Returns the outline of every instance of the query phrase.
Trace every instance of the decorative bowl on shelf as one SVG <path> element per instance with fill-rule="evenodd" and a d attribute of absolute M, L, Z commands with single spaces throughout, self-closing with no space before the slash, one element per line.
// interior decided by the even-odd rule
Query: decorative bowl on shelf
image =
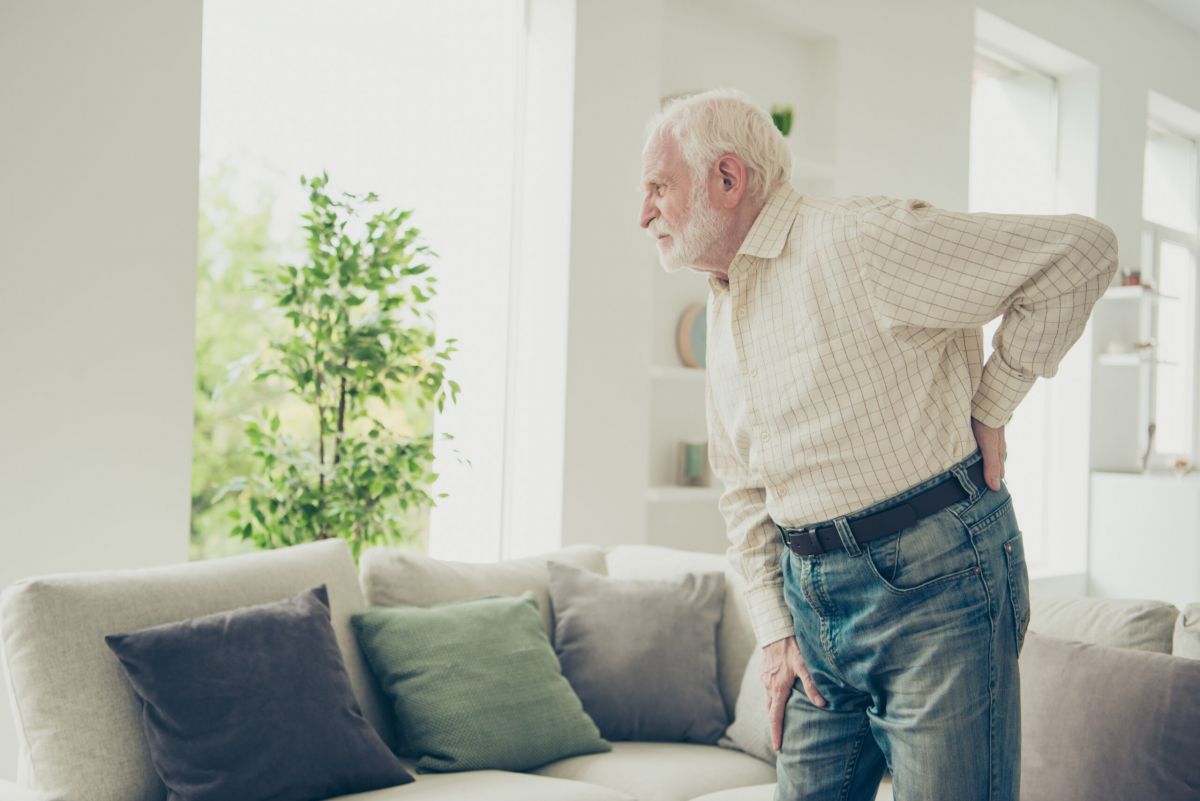
<path fill-rule="evenodd" d="M 706 337 L 706 304 L 691 304 L 685 308 L 678 322 L 676 339 L 679 356 L 684 365 L 690 367 L 705 367 Z"/>

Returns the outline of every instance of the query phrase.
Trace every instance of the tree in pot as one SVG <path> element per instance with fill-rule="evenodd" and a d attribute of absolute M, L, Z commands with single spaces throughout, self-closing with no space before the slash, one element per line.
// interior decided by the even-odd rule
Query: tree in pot
<path fill-rule="evenodd" d="M 255 469 L 227 483 L 221 493 L 236 493 L 233 535 L 254 541 L 259 547 L 270 548 L 335 537 L 347 539 L 356 559 L 366 545 L 405 544 L 417 538 L 410 513 L 434 505 L 433 434 L 398 433 L 385 419 L 391 404 L 416 402 L 418 408 L 443 410 L 446 399 L 456 401 L 460 386 L 445 376 L 445 364 L 456 349 L 453 337 L 438 346 L 427 304 L 437 293 L 427 260 L 436 254 L 419 242 L 420 230 L 407 225 L 412 211 L 380 210 L 374 192 L 361 197 L 345 192 L 335 199 L 327 189 L 328 174 L 300 180 L 308 189 L 311 210 L 305 213 L 306 264 L 280 264 L 262 273 L 261 282 L 290 325 L 290 335 L 273 343 L 254 380 L 282 381 L 293 398 L 301 400 L 313 424 L 302 435 L 286 430 L 277 411 L 243 419 Z"/>

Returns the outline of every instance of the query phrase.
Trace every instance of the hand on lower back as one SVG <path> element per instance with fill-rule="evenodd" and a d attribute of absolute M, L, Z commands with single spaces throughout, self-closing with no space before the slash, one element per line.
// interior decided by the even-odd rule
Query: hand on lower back
<path fill-rule="evenodd" d="M 827 703 L 818 691 L 806 664 L 800 652 L 794 635 L 769 644 L 763 648 L 761 677 L 766 690 L 773 750 L 779 751 L 781 747 L 784 711 L 795 680 L 799 678 L 807 696 L 817 706 L 824 707 Z"/>
<path fill-rule="evenodd" d="M 987 485 L 992 491 L 999 491 L 1001 487 L 1000 481 L 1004 476 L 1004 461 L 1006 454 L 1006 448 L 1004 432 L 1004 426 L 993 428 L 986 425 L 972 417 L 971 423 L 974 436 L 982 454 L 984 467 L 984 478 Z"/>

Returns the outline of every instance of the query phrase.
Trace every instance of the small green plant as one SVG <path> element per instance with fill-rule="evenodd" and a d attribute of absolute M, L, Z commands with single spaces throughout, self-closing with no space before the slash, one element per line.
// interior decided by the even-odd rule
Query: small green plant
<path fill-rule="evenodd" d="M 776 105 L 772 105 L 770 111 L 771 116 L 775 125 L 785 137 L 789 135 L 792 126 L 794 111 L 792 106 Z"/>
<path fill-rule="evenodd" d="M 417 535 L 412 515 L 433 505 L 433 435 L 395 430 L 399 406 L 443 409 L 446 398 L 456 402 L 460 386 L 445 376 L 445 363 L 456 349 L 453 337 L 438 347 L 427 303 L 437 294 L 428 259 L 437 255 L 419 241 L 420 230 L 407 225 L 412 211 L 378 210 L 378 195 L 343 193 L 336 199 L 327 191 L 328 174 L 300 180 L 308 189 L 311 210 L 305 213 L 307 237 L 305 264 L 278 264 L 260 274 L 260 287 L 268 292 L 290 326 L 288 335 L 272 343 L 253 380 L 282 382 L 304 412 L 300 425 L 284 425 L 277 410 L 242 418 L 254 468 L 226 484 L 219 494 L 235 493 L 233 534 L 267 549 L 334 537 L 347 539 L 356 558 L 366 545 L 410 543 Z"/>

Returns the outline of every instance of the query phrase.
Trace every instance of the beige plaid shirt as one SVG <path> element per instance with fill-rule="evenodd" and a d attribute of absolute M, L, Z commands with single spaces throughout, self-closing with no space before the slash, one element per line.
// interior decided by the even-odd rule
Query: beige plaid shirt
<path fill-rule="evenodd" d="M 923 201 L 874 196 L 810 198 L 785 185 L 768 200 L 730 266 L 728 284 L 709 276 L 706 401 L 711 468 L 725 486 L 719 502 L 730 542 L 727 557 L 746 579 L 746 599 L 760 646 L 794 634 L 783 595 L 779 562 L 782 546 L 774 520 L 787 527 L 810 525 L 860 510 L 940 473 L 975 450 L 971 416 L 990 426 L 1003 426 L 1038 376 L 1051 377 L 1064 354 L 1082 333 L 1091 310 L 1117 270 L 1117 243 L 1111 228 L 1080 214 L 1044 216 L 958 213 L 938 209 Z M 982 325 L 1002 314 L 991 358 L 982 364 Z"/>

